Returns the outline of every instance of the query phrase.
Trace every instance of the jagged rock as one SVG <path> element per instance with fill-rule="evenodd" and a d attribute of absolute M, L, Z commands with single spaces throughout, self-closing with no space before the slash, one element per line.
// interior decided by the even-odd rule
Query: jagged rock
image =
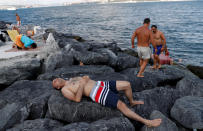
<path fill-rule="evenodd" d="M 25 105 L 18 103 L 10 103 L 12 104 L 7 104 L 5 107 L 0 110 L 0 130 L 2 130 L 2 131 L 13 126 L 15 124 L 21 123 L 22 122 L 26 119 L 27 119 L 29 114 L 29 110 L 27 109 Z"/>
<path fill-rule="evenodd" d="M 155 87 L 160 86 L 170 85 L 175 86 L 177 82 L 183 78 L 184 76 L 183 72 L 179 69 L 172 66 L 163 66 L 162 69 L 156 70 L 154 70 L 149 67 L 146 68 L 144 74 L 144 76 L 146 77 L 142 78 L 137 77 L 137 74 L 139 70 L 138 68 L 130 68 L 123 71 L 120 73 L 124 74 L 130 78 L 129 80 L 131 83 L 131 87 L 132 85 L 133 90 L 137 91 L 141 91 L 143 90 L 155 88 Z"/>
<path fill-rule="evenodd" d="M 16 103 L 20 102 L 26 104 L 30 111 L 29 118 L 32 119 L 40 118 L 45 116 L 47 109 L 47 103 L 48 99 L 55 90 L 52 87 L 51 81 L 34 81 L 22 80 L 24 81 L 20 81 L 16 82 L 4 90 L 0 92 L 0 99 L 3 100 L 7 101 L 9 103 Z"/>
<path fill-rule="evenodd" d="M 170 120 L 170 119 L 165 116 L 160 112 L 155 110 L 155 111 L 152 112 L 150 116 L 150 119 L 156 119 L 161 118 L 162 120 L 162 122 L 160 126 L 156 127 L 149 127 L 145 126 L 140 130 L 143 131 L 179 131 L 179 130 L 175 123 Z"/>
<path fill-rule="evenodd" d="M 116 118 L 104 119 L 100 120 L 90 123 L 83 122 L 75 123 L 70 124 L 65 126 L 62 128 L 60 128 L 60 131 L 68 131 L 72 130 L 83 131 L 105 131 L 103 130 L 108 131 L 108 130 L 117 131 L 135 131 L 134 126 L 132 124 L 127 118 L 123 117 L 114 117 Z"/>
<path fill-rule="evenodd" d="M 187 68 L 196 75 L 200 78 L 203 79 L 203 67 L 198 66 L 188 65 Z"/>
<path fill-rule="evenodd" d="M 15 59 L 16 58 L 12 59 L 0 61 L 0 85 L 5 86 L 7 86 L 18 80 L 31 79 L 35 78 L 38 74 L 40 69 L 40 60 L 39 60 L 35 58 L 17 58 Z"/>
<path fill-rule="evenodd" d="M 73 77 L 87 75 L 97 75 L 114 73 L 114 70 L 111 68 L 107 66 L 98 66 L 87 65 L 83 66 L 72 66 L 64 68 L 60 68 L 56 70 L 53 72 L 43 74 L 38 77 L 38 79 L 50 80 L 54 80 L 53 79 L 58 77 L 67 79 Z"/>
<path fill-rule="evenodd" d="M 90 122 L 101 119 L 105 117 L 111 117 L 122 116 L 122 115 L 117 109 L 113 109 L 102 106 L 100 104 L 92 102 L 90 99 L 91 98 L 87 98 L 83 97 L 82 101 L 79 103 L 74 102 L 69 100 L 68 99 L 63 97 L 60 91 L 51 96 L 48 102 L 48 110 L 51 118 L 54 119 L 69 122 L 69 123 L 76 122 L 88 121 Z"/>
<path fill-rule="evenodd" d="M 70 54 L 64 53 L 60 51 L 54 53 L 52 53 L 47 57 L 43 64 L 44 64 L 44 71 L 42 72 L 51 72 L 55 70 L 56 68 L 60 68 L 66 66 L 64 67 L 69 66 L 71 66 L 73 63 L 73 56 Z"/>
<path fill-rule="evenodd" d="M 8 131 L 35 131 L 33 130 L 38 131 L 54 131 L 58 128 L 63 126 L 63 124 L 58 121 L 49 119 L 36 119 L 34 120 L 27 120 L 23 122 L 20 124 L 16 125 L 12 128 L 7 130 Z"/>
<path fill-rule="evenodd" d="M 192 129 L 203 129 L 203 97 L 186 96 L 186 97 L 181 98 L 177 100 L 176 101 L 174 105 L 171 110 L 171 117 L 172 117 L 185 127 Z"/>

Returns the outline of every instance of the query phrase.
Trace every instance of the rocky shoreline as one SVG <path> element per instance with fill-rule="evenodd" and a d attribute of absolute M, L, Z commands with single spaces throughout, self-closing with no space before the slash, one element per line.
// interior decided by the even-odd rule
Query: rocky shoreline
<path fill-rule="evenodd" d="M 123 50 L 118 47 L 116 43 L 99 43 L 94 41 L 86 40 L 76 35 L 59 33 L 52 29 L 46 29 L 38 35 L 35 39 L 41 46 L 39 51 L 31 51 L 21 55 L 0 60 L 0 130 L 17 131 L 23 130 L 62 131 L 76 130 L 81 131 L 109 130 L 128 131 L 189 131 L 193 129 L 203 129 L 203 80 L 198 77 L 186 68 L 178 65 L 168 66 L 164 66 L 159 70 L 153 70 L 147 67 L 144 78 L 136 78 L 139 67 L 139 60 L 135 51 L 129 49 Z M 60 92 L 52 88 L 52 80 L 57 77 L 61 77 L 67 79 L 77 76 L 89 75 L 91 79 L 98 80 L 126 80 L 130 82 L 133 90 L 133 97 L 138 100 L 143 100 L 145 104 L 130 108 L 143 117 L 152 119 L 161 117 L 163 121 L 160 127 L 154 128 L 150 128 L 142 125 L 142 124 L 127 118 L 121 114 L 118 110 L 107 108 L 93 102 L 88 98 L 83 98 L 82 102 L 76 103 L 68 100 L 63 97 Z M 121 92 L 119 97 L 129 106 L 127 98 Z M 1 30 L 6 30 L 5 26 L 1 25 Z M 81 61 L 85 64 L 82 66 L 78 65 Z M 5 42 L 0 42 L 5 45 Z"/>

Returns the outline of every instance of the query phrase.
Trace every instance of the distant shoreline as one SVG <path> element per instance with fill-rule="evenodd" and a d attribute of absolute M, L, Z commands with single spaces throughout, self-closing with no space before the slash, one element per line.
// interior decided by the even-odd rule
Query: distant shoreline
<path fill-rule="evenodd" d="M 127 1 L 123 0 L 118 1 L 120 0 L 116 1 L 104 2 L 86 2 L 74 3 L 64 4 L 66 3 L 55 5 L 0 5 L 0 10 L 13 10 L 22 9 L 35 8 L 48 7 L 63 6 L 79 5 L 82 4 L 106 4 L 121 3 L 136 3 L 151 2 L 177 2 L 192 1 L 199 1 L 197 0 L 148 0 L 150 1 L 146 0 L 131 0 Z"/>

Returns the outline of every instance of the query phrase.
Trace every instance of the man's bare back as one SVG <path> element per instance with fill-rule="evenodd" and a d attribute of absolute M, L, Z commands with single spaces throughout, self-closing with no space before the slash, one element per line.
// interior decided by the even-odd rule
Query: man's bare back
<path fill-rule="evenodd" d="M 140 26 L 142 27 L 137 28 L 135 32 L 136 32 L 137 38 L 137 46 L 145 47 L 149 47 L 150 39 L 150 35 L 151 31 L 146 27 L 144 26 Z"/>

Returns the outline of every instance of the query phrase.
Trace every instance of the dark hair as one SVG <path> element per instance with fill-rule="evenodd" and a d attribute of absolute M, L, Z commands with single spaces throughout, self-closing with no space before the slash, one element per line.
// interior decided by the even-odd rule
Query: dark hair
<path fill-rule="evenodd" d="M 150 22 L 150 18 L 145 18 L 143 24 L 149 24 Z"/>
<path fill-rule="evenodd" d="M 153 27 L 157 29 L 157 26 L 156 25 L 152 25 L 151 28 L 153 28 Z"/>
<path fill-rule="evenodd" d="M 37 48 L 37 44 L 35 43 L 34 43 L 30 46 L 33 48 Z"/>

